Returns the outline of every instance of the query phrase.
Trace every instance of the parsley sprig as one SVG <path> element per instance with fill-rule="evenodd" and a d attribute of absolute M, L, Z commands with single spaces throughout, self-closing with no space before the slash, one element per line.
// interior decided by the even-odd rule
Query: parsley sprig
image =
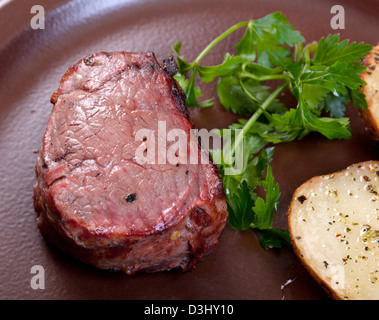
<path fill-rule="evenodd" d="M 235 134 L 230 142 L 231 148 L 230 159 L 234 157 L 237 146 L 243 146 L 243 169 L 237 174 L 225 174 L 226 168 L 233 169 L 229 161 L 222 161 L 218 166 L 226 194 L 229 213 L 228 225 L 237 230 L 254 229 L 264 247 L 279 247 L 290 244 L 290 238 L 287 230 L 272 227 L 274 215 L 278 209 L 280 193 L 279 185 L 275 182 L 270 164 L 274 150 L 273 145 L 302 138 L 311 132 L 317 132 L 329 139 L 348 139 L 351 135 L 349 118 L 345 117 L 346 103 L 351 102 L 358 110 L 367 108 L 365 97 L 361 92 L 361 86 L 365 84 L 359 76 L 365 69 L 360 60 L 372 49 L 371 45 L 341 40 L 337 33 L 307 44 L 300 32 L 295 29 L 281 12 L 275 12 L 260 19 L 241 22 L 234 25 L 216 38 L 190 63 L 180 54 L 181 44 L 179 41 L 172 47 L 177 56 L 178 72 L 176 78 L 184 90 L 188 107 L 209 107 L 214 103 L 213 98 L 201 101 L 202 93 L 197 81 L 208 83 L 217 80 L 217 95 L 222 106 L 231 112 L 245 116 L 228 128 L 242 130 L 242 134 Z M 235 46 L 235 54 L 227 52 L 222 63 L 218 65 L 206 66 L 200 64 L 202 60 L 212 48 L 235 31 L 245 27 L 245 32 L 242 38 Z M 297 106 L 286 106 L 277 98 L 284 90 L 288 90 L 297 100 Z M 258 188 L 264 189 L 265 199 L 257 195 Z M 225 160 L 221 155 L 222 150 L 210 150 L 214 154 Z M 267 85 L 268 80 L 279 84 L 272 88 Z"/>

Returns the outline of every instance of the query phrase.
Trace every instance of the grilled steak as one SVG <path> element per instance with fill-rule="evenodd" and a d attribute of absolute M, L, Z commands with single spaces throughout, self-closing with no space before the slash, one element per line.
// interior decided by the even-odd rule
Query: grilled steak
<path fill-rule="evenodd" d="M 49 242 L 84 262 L 102 269 L 122 270 L 129 275 L 139 271 L 152 272 L 178 268 L 188 271 L 216 248 L 227 219 L 226 200 L 215 164 L 165 163 L 140 163 L 136 158 L 136 151 L 147 139 L 136 139 L 137 131 L 145 127 L 156 134 L 159 121 L 165 122 L 167 132 L 174 127 L 185 131 L 190 140 L 193 127 L 186 110 L 182 91 L 173 77 L 176 71 L 176 63 L 169 58 L 160 66 L 153 53 L 101 52 L 82 59 L 65 73 L 58 89 L 51 98 L 54 106 L 43 137 L 36 167 L 36 182 L 34 186 L 34 207 L 38 214 L 37 223 L 42 234 Z M 201 147 L 197 145 L 197 154 L 201 157 Z"/>

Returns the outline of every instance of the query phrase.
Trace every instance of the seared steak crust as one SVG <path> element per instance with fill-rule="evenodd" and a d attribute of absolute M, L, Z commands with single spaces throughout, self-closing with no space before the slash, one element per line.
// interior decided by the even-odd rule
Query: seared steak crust
<path fill-rule="evenodd" d="M 173 60 L 167 60 L 161 67 L 153 53 L 101 52 L 86 57 L 67 70 L 51 100 L 54 106 L 43 137 L 35 171 L 34 206 L 38 216 L 37 221 L 40 231 L 48 241 L 82 261 L 102 269 L 122 270 L 130 275 L 138 271 L 160 271 L 178 267 L 187 270 L 194 268 L 196 263 L 215 249 L 227 220 L 226 202 L 215 164 L 141 164 L 136 161 L 135 152 L 142 142 L 135 139 L 137 130 L 145 127 L 157 133 L 158 121 L 165 121 L 167 129 L 180 128 L 190 137 L 193 126 L 186 111 L 183 94 L 173 76 L 177 70 Z M 197 156 L 201 157 L 201 149 L 199 145 Z"/>

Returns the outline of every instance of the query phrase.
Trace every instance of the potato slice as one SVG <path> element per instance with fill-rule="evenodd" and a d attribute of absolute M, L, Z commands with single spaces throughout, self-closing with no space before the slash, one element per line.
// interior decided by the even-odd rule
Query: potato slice
<path fill-rule="evenodd" d="M 352 165 L 342 171 L 327 175 L 313 178 L 303 184 L 295 191 L 287 214 L 290 234 L 295 252 L 310 273 L 330 295 L 334 299 L 364 300 L 379 299 L 379 161 L 368 161 Z"/>
<path fill-rule="evenodd" d="M 361 115 L 364 122 L 366 126 L 370 131 L 374 140 L 379 140 L 379 44 L 373 48 L 363 61 L 363 64 L 367 66 L 366 71 L 361 74 L 361 78 L 368 84 L 362 87 L 362 91 L 366 96 L 366 100 L 368 104 L 368 109 L 361 111 Z"/>

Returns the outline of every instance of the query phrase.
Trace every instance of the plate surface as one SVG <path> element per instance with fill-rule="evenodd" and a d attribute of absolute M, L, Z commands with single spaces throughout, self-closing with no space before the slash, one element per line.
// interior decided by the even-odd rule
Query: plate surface
<path fill-rule="evenodd" d="M 123 274 L 101 271 L 75 261 L 70 257 L 52 248 L 45 242 L 36 226 L 36 215 L 33 209 L 32 192 L 36 154 L 51 111 L 50 96 L 58 86 L 61 77 L 68 67 L 87 55 L 99 51 L 154 51 L 160 61 L 172 54 L 171 44 L 182 40 L 182 53 L 191 60 L 214 38 L 234 23 L 252 18 L 258 18 L 275 11 L 281 10 L 309 42 L 338 31 L 343 38 L 375 44 L 378 40 L 379 21 L 376 15 L 379 10 L 379 1 L 344 1 L 345 17 L 345 30 L 333 30 L 330 25 L 332 1 L 265 0 L 195 0 L 187 1 L 161 0 L 125 1 L 117 0 L 97 1 L 39 1 L 46 13 L 45 30 L 30 29 L 31 8 L 35 3 L 29 0 L 18 0 L 5 4 L 0 10 L 0 192 L 0 284 L 0 299 L 263 299 L 328 299 L 326 295 L 301 265 L 291 250 L 263 250 L 252 231 L 235 231 L 227 227 L 222 235 L 220 245 L 215 253 L 190 273 L 168 272 L 153 274 L 139 274 L 132 277 Z M 282 192 L 279 211 L 275 221 L 276 226 L 287 228 L 285 213 L 292 195 L 297 186 L 313 176 L 340 170 L 355 162 L 379 158 L 378 148 L 370 139 L 356 111 L 350 106 L 347 111 L 352 121 L 352 138 L 347 141 L 329 141 L 314 134 L 303 140 L 277 146 L 272 164 L 274 173 Z M 206 110 L 189 110 L 197 128 L 225 127 L 236 118 L 216 105 Z M 213 49 L 203 63 L 217 63 L 222 59 L 226 49 L 232 51 L 234 45 L 241 35 L 237 33 Z M 32 289 L 31 284 L 33 265 L 41 265 L 45 271 L 45 289 Z M 204 95 L 215 96 L 215 87 L 208 86 Z M 287 103 L 293 102 L 284 96 Z"/>

